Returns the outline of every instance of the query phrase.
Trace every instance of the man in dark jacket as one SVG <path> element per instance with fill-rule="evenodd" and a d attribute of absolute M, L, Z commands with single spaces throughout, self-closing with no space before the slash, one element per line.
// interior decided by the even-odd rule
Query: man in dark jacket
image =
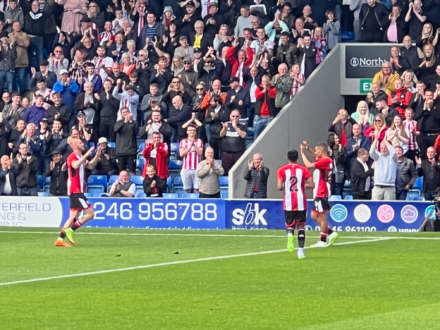
<path fill-rule="evenodd" d="M 54 93 L 52 96 L 52 100 L 54 104 L 50 106 L 47 110 L 46 117 L 48 121 L 50 130 L 52 129 L 54 120 L 57 120 L 61 122 L 64 133 L 68 131 L 69 124 L 71 113 L 67 106 L 62 103 L 62 98 L 60 93 Z"/>
<path fill-rule="evenodd" d="M 407 35 L 403 38 L 403 45 L 405 46 L 400 47 L 400 55 L 403 57 L 407 58 L 410 64 L 411 70 L 416 71 L 419 67 L 421 60 L 419 56 L 418 49 L 418 47 L 412 45 L 412 40 L 411 36 Z"/>
<path fill-rule="evenodd" d="M 14 45 L 8 43 L 8 32 L 4 31 L 0 33 L 1 42 L 0 53 L 0 91 L 4 91 L 5 80 L 7 84 L 7 90 L 12 93 L 15 65 L 15 61 L 17 57 L 16 49 Z"/>
<path fill-rule="evenodd" d="M 156 105 L 158 106 L 153 107 L 151 118 L 147 120 L 145 126 L 141 127 L 139 131 L 139 138 L 146 139 L 144 140 L 152 141 L 154 131 L 155 132 L 159 132 L 161 135 L 162 142 L 166 143 L 170 149 L 172 133 L 172 128 L 167 122 L 163 120 L 161 115 L 160 106 Z"/>
<path fill-rule="evenodd" d="M 2 118 L 0 121 L 0 157 L 4 155 L 9 155 L 10 153 L 10 144 L 10 139 L 12 132 L 12 128 L 6 120 L 5 122 Z"/>
<path fill-rule="evenodd" d="M 68 179 L 66 163 L 62 161 L 62 155 L 59 150 L 55 150 L 51 152 L 52 160 L 49 165 L 46 169 L 44 176 L 46 177 L 50 177 L 50 194 L 54 196 L 67 196 L 67 179 Z"/>
<path fill-rule="evenodd" d="M 352 130 L 353 124 L 357 123 L 350 117 L 349 116 L 347 110 L 341 108 L 338 112 L 337 116 L 330 126 L 329 125 L 328 131 L 331 132 L 335 133 L 340 139 L 340 143 L 344 146 L 346 146 L 346 143 L 349 138 L 352 137 Z"/>
<path fill-rule="evenodd" d="M 183 124 L 188 121 L 191 117 L 192 110 L 190 106 L 184 105 L 181 96 L 175 96 L 172 101 L 174 110 L 172 113 L 170 110 L 170 117 L 166 120 L 174 129 L 176 133 L 175 140 L 176 142 L 180 142 L 181 140 L 185 138 L 186 134 L 185 130 L 182 127 Z"/>
<path fill-rule="evenodd" d="M 261 154 L 257 153 L 253 155 L 253 159 L 248 161 L 249 170 L 248 168 L 244 174 L 244 178 L 247 182 L 244 196 L 247 198 L 267 198 L 267 184 L 268 178 L 270 173 L 269 168 L 263 165 L 263 159 Z"/>
<path fill-rule="evenodd" d="M 396 185 L 395 184 L 396 190 L 396 200 L 406 200 L 407 194 L 414 184 L 417 177 L 417 173 L 413 161 L 407 158 L 403 154 L 403 150 L 400 145 L 394 147 L 395 151 L 398 158 L 397 164 Z"/>
<path fill-rule="evenodd" d="M 28 108 L 25 113 L 24 112 L 23 119 L 28 123 L 33 123 L 37 128 L 39 124 L 41 119 L 46 117 L 47 113 L 46 109 L 43 106 L 44 100 L 44 96 L 40 95 L 38 95 L 35 100 L 35 105 Z"/>
<path fill-rule="evenodd" d="M 98 163 L 92 173 L 94 175 L 106 175 L 109 179 L 113 175 L 117 175 L 119 171 L 118 170 L 118 165 L 116 159 L 115 148 L 109 148 L 107 139 L 105 137 L 101 137 L 98 141 L 98 146 L 101 146 L 101 154 L 99 157 Z"/>
<path fill-rule="evenodd" d="M 351 167 L 351 189 L 354 200 L 371 200 L 371 189 L 373 185 L 372 180 L 373 174 L 374 176 L 374 171 L 369 163 L 369 158 L 370 158 L 368 150 L 361 148 L 357 151 L 357 158 L 353 163 Z"/>
<path fill-rule="evenodd" d="M 18 195 L 21 196 L 38 196 L 38 188 L 37 173 L 39 166 L 39 162 L 37 158 L 28 154 L 28 147 L 24 142 L 19 145 L 18 153 L 16 157 L 13 162 L 13 166 L 14 166 L 18 173 L 16 180 Z"/>
<path fill-rule="evenodd" d="M 24 20 L 24 24 L 23 31 L 27 33 L 30 39 L 30 44 L 28 49 L 29 53 L 35 50 L 37 57 L 38 63 L 43 60 L 44 36 L 44 24 L 46 20 L 46 16 L 40 12 L 40 5 L 38 1 L 33 1 L 31 5 L 31 11 L 25 16 Z"/>
<path fill-rule="evenodd" d="M 43 80 L 44 80 L 46 88 L 52 89 L 54 85 L 57 81 L 57 75 L 53 72 L 49 71 L 49 62 L 46 60 L 42 60 L 39 64 L 40 71 L 38 72 L 33 68 L 31 69 L 32 73 L 32 76 L 28 86 L 33 90 L 36 86 L 38 81 Z"/>
<path fill-rule="evenodd" d="M 137 142 L 136 135 L 137 137 L 138 126 L 137 122 L 133 120 L 133 116 L 130 112 L 128 108 L 124 107 L 121 110 L 122 119 L 116 122 L 114 129 L 116 136 L 116 153 L 119 172 L 125 171 L 128 166 L 130 172 L 134 175 L 136 168 Z"/>
<path fill-rule="evenodd" d="M 214 150 L 214 159 L 220 159 L 220 151 L 222 147 L 222 138 L 220 137 L 220 133 L 223 127 L 223 123 L 226 123 L 229 119 L 230 110 L 224 107 L 222 101 L 221 96 L 214 94 L 210 100 L 210 106 L 208 110 L 208 113 L 205 119 L 205 124 L 209 124 L 210 135 L 209 144 Z"/>
<path fill-rule="evenodd" d="M 0 196 L 18 196 L 16 184 L 16 169 L 12 165 L 11 161 L 8 155 L 4 155 L 1 157 L 0 178 Z"/>
<path fill-rule="evenodd" d="M 382 42 L 383 40 L 384 29 L 388 24 L 388 14 L 385 6 L 379 3 L 374 0 L 367 0 L 367 2 L 362 5 L 359 15 L 360 25 L 362 32 L 362 42 Z"/>
<path fill-rule="evenodd" d="M 224 67 L 222 63 L 215 60 L 214 56 L 207 55 L 201 59 L 197 66 L 198 73 L 199 77 L 199 81 L 203 81 L 205 85 L 207 90 L 210 88 L 214 80 L 221 78 L 221 73 Z M 208 54 L 212 49 L 211 47 Z"/>
<path fill-rule="evenodd" d="M 161 56 L 158 63 L 157 69 L 153 69 L 151 75 L 150 80 L 150 84 L 155 83 L 157 84 L 159 93 L 162 94 L 166 91 L 171 81 L 172 81 L 173 75 L 171 71 L 167 65 L 167 60 L 165 57 Z"/>
<path fill-rule="evenodd" d="M 247 118 L 247 110 L 250 105 L 250 97 L 249 90 L 240 87 L 239 82 L 239 78 L 233 77 L 230 81 L 230 90 L 228 90 L 225 102 L 225 107 L 231 111 L 237 109 L 240 113 L 241 118 Z"/>
<path fill-rule="evenodd" d="M 423 188 L 424 196 L 425 200 L 429 201 L 433 200 L 437 190 L 440 185 L 440 164 L 437 159 L 437 153 L 434 147 L 431 146 L 427 149 L 426 154 L 426 159 L 422 160 L 418 157 L 415 158 L 418 166 L 417 173 L 418 177 L 423 177 Z"/>
<path fill-rule="evenodd" d="M 363 148 L 369 150 L 372 142 L 370 137 L 366 137 L 362 132 L 360 125 L 356 123 L 352 125 L 352 130 L 353 136 L 347 140 L 346 150 L 346 154 L 348 162 L 348 168 L 350 168 L 356 159 L 359 149 Z"/>
<path fill-rule="evenodd" d="M 117 120 L 117 114 L 119 110 L 120 101 L 115 98 L 112 94 L 113 87 L 110 80 L 104 80 L 104 90 L 99 94 L 99 98 L 101 102 L 101 106 L 99 126 L 99 136 L 107 138 L 109 141 L 114 142 L 115 138 L 114 126 Z"/>

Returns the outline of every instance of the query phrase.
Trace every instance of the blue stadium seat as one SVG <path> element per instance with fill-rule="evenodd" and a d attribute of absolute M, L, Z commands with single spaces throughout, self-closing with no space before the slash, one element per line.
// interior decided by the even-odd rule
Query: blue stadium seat
<path fill-rule="evenodd" d="M 138 187 L 142 188 L 142 192 L 143 190 L 143 182 L 144 178 L 140 176 L 133 176 L 131 179 L 132 182 L 135 183 L 136 187 Z"/>
<path fill-rule="evenodd" d="M 108 147 L 111 148 L 115 148 L 116 146 L 115 142 L 108 142 Z"/>
<path fill-rule="evenodd" d="M 177 176 L 174 178 L 173 185 L 171 192 L 180 195 L 186 192 L 185 191 L 183 188 L 183 183 L 180 176 Z"/>
<path fill-rule="evenodd" d="M 42 175 L 38 175 L 37 178 L 39 190 L 43 190 L 44 184 L 43 176 Z"/>
<path fill-rule="evenodd" d="M 91 198 L 92 196 L 92 194 L 88 192 L 84 193 L 84 196 L 88 198 Z"/>
<path fill-rule="evenodd" d="M 146 198 L 146 195 L 144 191 L 138 190 L 137 189 L 135 197 L 138 198 Z"/>
<path fill-rule="evenodd" d="M 416 180 L 416 181 L 413 187 L 414 190 L 419 190 L 421 193 L 423 190 L 423 177 L 418 177 Z"/>
<path fill-rule="evenodd" d="M 107 193 L 102 193 L 100 197 L 104 197 L 105 196 L 109 197 L 109 194 Z"/>
<path fill-rule="evenodd" d="M 334 200 L 332 201 L 337 200 L 342 200 L 342 197 L 339 195 L 332 195 L 330 198 L 331 201 Z"/>
<path fill-rule="evenodd" d="M 170 192 L 172 189 L 172 181 L 171 177 L 168 177 L 167 180 L 167 192 Z"/>
<path fill-rule="evenodd" d="M 44 181 L 43 187 L 43 191 L 49 193 L 50 191 L 50 183 L 51 179 L 50 177 L 46 177 Z"/>
<path fill-rule="evenodd" d="M 348 180 L 344 182 L 344 188 L 351 188 L 351 184 L 350 180 Z"/>
<path fill-rule="evenodd" d="M 174 193 L 163 193 L 163 197 L 166 198 L 178 198 L 178 194 Z"/>
<path fill-rule="evenodd" d="M 227 199 L 229 194 L 228 195 L 228 190 L 223 190 L 225 191 L 221 191 L 221 198 L 223 199 Z"/>
<path fill-rule="evenodd" d="M 228 187 L 229 185 L 229 178 L 226 176 L 222 176 L 219 178 L 220 186 L 221 187 Z"/>
<path fill-rule="evenodd" d="M 48 192 L 38 192 L 38 197 L 46 197 L 50 196 Z"/>
<path fill-rule="evenodd" d="M 344 199 L 347 200 L 353 200 L 353 196 L 351 195 L 346 195 Z"/>
<path fill-rule="evenodd" d="M 197 193 L 182 193 L 181 198 L 192 199 L 197 199 L 199 198 L 199 194 Z"/>
<path fill-rule="evenodd" d="M 420 191 L 416 190 L 409 190 L 406 199 L 408 201 L 412 201 L 417 200 L 418 197 L 420 197 Z"/>
<path fill-rule="evenodd" d="M 179 151 L 180 145 L 179 143 L 171 143 L 170 154 L 171 156 L 176 157 L 179 155 Z"/>
<path fill-rule="evenodd" d="M 137 158 L 136 163 L 136 175 L 138 175 L 138 176 L 142 174 L 144 166 L 145 166 L 145 158 L 141 157 L 139 158 Z"/>
<path fill-rule="evenodd" d="M 352 31 L 342 31 L 341 36 L 341 42 L 343 42 L 354 41 L 355 37 L 354 32 Z"/>
<path fill-rule="evenodd" d="M 140 142 L 138 149 L 138 153 L 141 153 L 141 155 L 145 146 L 145 144 L 143 141 L 141 144 Z"/>
<path fill-rule="evenodd" d="M 107 192 L 109 192 L 113 183 L 118 179 L 119 179 L 119 175 L 113 175 L 109 178 L 108 183 Z"/>
<path fill-rule="evenodd" d="M 107 189 L 107 176 L 103 175 L 92 175 L 88 177 L 87 184 L 87 192 L 92 194 L 95 193 L 104 193 Z"/>
<path fill-rule="evenodd" d="M 169 174 L 172 178 L 173 180 L 178 174 L 179 176 L 183 163 L 181 160 L 171 159 L 170 159 L 169 168 Z"/>
<path fill-rule="evenodd" d="M 254 137 L 254 128 L 252 127 L 247 127 L 247 136 L 252 137 Z"/>
<path fill-rule="evenodd" d="M 95 143 L 93 142 L 89 142 L 89 147 L 92 148 L 90 147 L 95 147 Z"/>

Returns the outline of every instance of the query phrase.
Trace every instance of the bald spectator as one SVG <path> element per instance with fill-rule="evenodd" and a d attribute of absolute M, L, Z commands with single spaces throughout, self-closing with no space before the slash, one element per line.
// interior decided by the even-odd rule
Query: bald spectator
<path fill-rule="evenodd" d="M 197 169 L 197 175 L 200 179 L 199 186 L 199 198 L 220 198 L 220 186 L 219 177 L 223 175 L 224 171 L 221 164 L 213 158 L 214 156 L 214 152 L 213 148 L 209 147 L 205 149 L 205 159 L 198 164 Z"/>
<path fill-rule="evenodd" d="M 408 107 L 412 97 L 412 93 L 404 86 L 401 79 L 396 79 L 394 82 L 394 89 L 388 97 L 388 105 L 394 107 L 398 111 L 401 118 L 404 119 L 405 117 L 405 109 Z"/>
<path fill-rule="evenodd" d="M 277 93 L 275 99 L 275 111 L 274 116 L 276 116 L 279 112 L 290 100 L 290 93 L 293 83 L 291 78 L 288 72 L 288 68 L 286 64 L 283 63 L 278 66 L 278 73 L 272 78 L 271 85 L 277 89 Z"/>
<path fill-rule="evenodd" d="M 170 115 L 166 122 L 172 126 L 174 132 L 172 142 L 178 142 L 185 138 L 185 131 L 181 126 L 191 118 L 191 114 L 192 110 L 191 107 L 183 104 L 182 96 L 175 96 L 172 101 L 173 107 L 170 111 Z"/>
<path fill-rule="evenodd" d="M 126 170 L 120 172 L 119 177 L 112 185 L 111 189 L 109 193 L 109 196 L 114 197 L 134 197 L 136 193 L 136 184 L 129 180 L 128 173 Z"/>
<path fill-rule="evenodd" d="M 310 34 L 306 33 L 302 39 L 300 37 L 298 40 L 298 50 L 299 54 L 298 58 L 298 62 L 301 68 L 304 67 L 304 70 L 300 70 L 305 76 L 306 79 L 308 79 L 317 66 L 316 55 L 319 53 L 317 48 L 310 35 Z"/>
<path fill-rule="evenodd" d="M 267 198 L 267 183 L 270 172 L 268 167 L 264 166 L 262 154 L 258 153 L 253 155 L 253 159 L 248 161 L 248 168 L 244 174 L 244 178 L 247 182 L 244 196 L 247 198 Z"/>
<path fill-rule="evenodd" d="M 12 165 L 12 163 L 8 155 L 4 155 L 1 157 L 0 180 L 0 196 L 18 196 L 16 184 L 16 169 Z"/>
<path fill-rule="evenodd" d="M 27 109 L 23 116 L 23 119 L 28 123 L 32 123 L 38 126 L 42 118 L 45 118 L 47 115 L 47 111 L 43 106 L 44 101 L 44 97 L 42 95 L 38 95 L 35 100 L 35 105 L 32 106 Z"/>
<path fill-rule="evenodd" d="M 239 122 L 240 118 L 240 112 L 237 110 L 235 110 L 230 113 L 230 121 L 223 123 L 223 127 L 219 136 L 223 138 L 222 143 L 222 152 L 221 157 L 222 161 L 222 165 L 224 169 L 224 175 L 227 176 L 229 171 L 243 154 L 246 149 L 247 126 Z"/>
<path fill-rule="evenodd" d="M 375 131 L 374 140 L 370 149 L 370 155 L 373 160 L 375 160 L 375 165 L 374 186 L 372 194 L 372 200 L 380 201 L 383 200 L 396 200 L 396 189 L 395 189 L 397 169 L 397 155 L 392 145 L 385 139 L 380 144 L 380 154 L 377 150 L 377 146 L 379 139 L 379 132 Z"/>

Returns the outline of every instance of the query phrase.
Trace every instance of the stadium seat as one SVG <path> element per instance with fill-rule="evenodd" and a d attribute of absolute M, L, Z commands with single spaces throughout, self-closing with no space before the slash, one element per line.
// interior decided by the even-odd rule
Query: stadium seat
<path fill-rule="evenodd" d="M 350 180 L 348 180 L 344 182 L 344 188 L 351 188 L 351 184 Z"/>
<path fill-rule="evenodd" d="M 142 188 L 142 192 L 143 190 L 143 182 L 144 178 L 140 176 L 133 176 L 131 179 L 132 182 L 135 183 L 136 187 L 138 188 Z"/>
<path fill-rule="evenodd" d="M 88 198 L 91 198 L 92 196 L 92 194 L 88 192 L 84 193 L 84 196 Z"/>
<path fill-rule="evenodd" d="M 50 191 L 50 183 L 51 179 L 50 177 L 46 177 L 44 181 L 43 187 L 43 191 L 49 193 Z"/>
<path fill-rule="evenodd" d="M 421 196 L 417 197 L 416 197 L 414 201 L 425 201 L 425 198 Z"/>
<path fill-rule="evenodd" d="M 146 198 L 146 195 L 144 191 L 137 190 L 136 193 L 135 197 L 138 198 Z"/>
<path fill-rule="evenodd" d="M 174 193 L 163 193 L 163 197 L 166 198 L 178 198 L 178 194 Z"/>
<path fill-rule="evenodd" d="M 167 192 L 171 192 L 172 188 L 172 181 L 171 177 L 168 177 L 167 180 Z"/>
<path fill-rule="evenodd" d="M 226 176 L 222 176 L 219 178 L 220 186 L 221 187 L 228 187 L 229 185 L 229 178 Z"/>
<path fill-rule="evenodd" d="M 184 163 L 180 160 L 171 159 L 169 165 L 169 174 L 172 178 L 173 179 L 178 175 L 179 175 L 183 164 Z"/>
<path fill-rule="evenodd" d="M 117 180 L 119 179 L 119 175 L 112 175 L 108 181 L 107 193 L 108 192 L 109 192 L 113 183 Z"/>
<path fill-rule="evenodd" d="M 103 175 L 92 175 L 88 177 L 87 184 L 87 192 L 92 194 L 95 193 L 104 193 L 107 189 L 107 176 Z"/>
<path fill-rule="evenodd" d="M 109 194 L 107 193 L 102 193 L 100 197 L 106 197 L 104 196 L 109 197 Z"/>
<path fill-rule="evenodd" d="M 406 199 L 408 201 L 412 201 L 416 200 L 416 198 L 420 197 L 420 191 L 416 190 L 409 190 Z"/>
<path fill-rule="evenodd" d="M 111 148 L 115 148 L 116 146 L 115 142 L 108 142 L 108 147 Z"/>
<path fill-rule="evenodd" d="M 342 200 L 342 197 L 339 195 L 332 195 L 330 198 L 330 200 L 334 200 L 332 201 L 337 200 Z"/>
<path fill-rule="evenodd" d="M 419 190 L 421 193 L 423 190 L 423 177 L 418 177 L 416 180 L 416 181 L 413 187 L 413 190 Z"/>
<path fill-rule="evenodd" d="M 145 158 L 141 157 L 139 158 L 137 158 L 136 163 L 136 175 L 140 176 L 142 174 L 144 166 L 145 166 Z"/>
<path fill-rule="evenodd" d="M 351 195 L 346 195 L 344 199 L 347 200 L 353 200 L 353 196 Z"/>
<path fill-rule="evenodd" d="M 173 185 L 171 192 L 180 195 L 186 192 L 185 191 L 183 188 L 183 183 L 180 176 L 177 176 L 174 178 Z"/>
<path fill-rule="evenodd" d="M 354 32 L 352 31 L 342 31 L 341 36 L 341 42 L 343 42 L 354 41 L 355 37 Z"/>
<path fill-rule="evenodd" d="M 51 195 L 47 192 L 38 192 L 38 197 L 47 197 Z"/>
<path fill-rule="evenodd" d="M 90 147 L 95 147 L 95 143 L 93 142 L 89 142 L 89 147 L 92 148 Z"/>
<path fill-rule="evenodd" d="M 181 198 L 192 199 L 197 199 L 199 198 L 199 194 L 197 193 L 183 193 L 181 196 Z"/>
<path fill-rule="evenodd" d="M 43 190 L 44 184 L 43 176 L 42 175 L 38 175 L 37 178 L 39 190 Z"/>
<path fill-rule="evenodd" d="M 179 143 L 171 143 L 170 152 L 170 156 L 177 157 L 178 157 L 179 153 L 179 149 L 180 147 Z"/>
<path fill-rule="evenodd" d="M 138 149 L 138 153 L 141 153 L 141 155 L 145 147 L 145 143 L 143 142 L 139 144 Z"/>
<path fill-rule="evenodd" d="M 247 136 L 252 137 L 254 137 L 254 128 L 252 127 L 247 127 Z"/>
<path fill-rule="evenodd" d="M 97 193 L 92 193 L 92 197 L 97 198 L 102 196 L 103 194 L 104 193 L 95 192 Z"/>
<path fill-rule="evenodd" d="M 223 190 L 225 191 L 221 191 L 221 198 L 223 199 L 227 199 L 229 194 L 228 195 L 228 190 Z"/>

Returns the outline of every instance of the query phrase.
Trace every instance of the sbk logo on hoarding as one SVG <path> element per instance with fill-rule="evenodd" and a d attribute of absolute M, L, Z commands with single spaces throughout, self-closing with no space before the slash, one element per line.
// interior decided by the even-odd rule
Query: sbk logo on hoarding
<path fill-rule="evenodd" d="M 253 205 L 253 203 L 248 203 L 245 210 L 239 209 L 234 209 L 232 213 L 232 221 L 234 225 L 240 226 L 244 225 L 249 226 L 251 225 L 256 226 L 262 225 L 263 226 L 267 226 L 267 222 L 264 217 L 264 215 L 267 211 L 267 209 L 260 210 L 258 202 Z"/>

